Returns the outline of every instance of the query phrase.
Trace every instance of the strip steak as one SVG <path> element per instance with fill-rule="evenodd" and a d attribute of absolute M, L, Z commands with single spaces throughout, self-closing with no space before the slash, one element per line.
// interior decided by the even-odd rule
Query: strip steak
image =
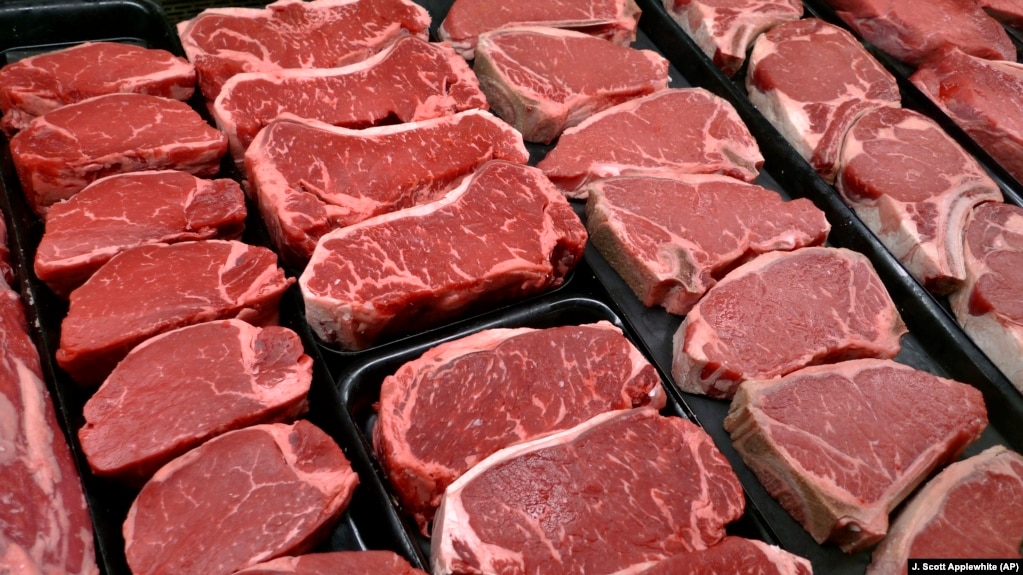
<path fill-rule="evenodd" d="M 427 575 L 426 573 L 411 566 L 407 560 L 392 551 L 380 550 L 368 550 L 364 551 L 339 551 L 315 553 L 298 556 L 282 557 L 238 571 L 235 575 L 336 575 L 340 573 L 355 575 Z"/>
<path fill-rule="evenodd" d="M 704 550 L 680 553 L 662 561 L 649 569 L 641 571 L 639 575 L 812 575 L 812 567 L 809 561 L 775 546 L 756 540 L 732 536 L 727 536 L 720 542 Z"/>

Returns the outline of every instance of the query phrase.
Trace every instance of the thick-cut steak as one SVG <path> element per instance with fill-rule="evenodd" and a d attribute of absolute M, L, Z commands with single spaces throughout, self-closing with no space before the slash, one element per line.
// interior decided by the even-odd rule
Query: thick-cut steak
<path fill-rule="evenodd" d="M 685 392 L 730 398 L 743 380 L 775 378 L 807 366 L 865 357 L 892 358 L 899 352 L 901 336 L 907 331 L 899 313 L 870 262 L 865 256 L 844 248 L 808 247 L 789 252 L 767 252 L 730 272 L 694 306 L 674 336 L 672 374 L 677 385 Z"/>
<path fill-rule="evenodd" d="M 335 575 L 342 573 L 349 575 L 427 575 L 426 573 L 411 566 L 407 560 L 392 551 L 377 550 L 365 551 L 341 551 L 314 553 L 297 556 L 282 557 L 238 571 L 234 575 Z"/>
<path fill-rule="evenodd" d="M 413 514 L 425 534 L 446 487 L 479 461 L 506 446 L 577 425 L 595 415 L 611 410 L 650 405 L 661 409 L 666 399 L 656 370 L 617 328 L 605 321 L 593 324 L 542 329 L 490 329 L 435 347 L 417 359 L 405 364 L 383 382 L 374 434 L 374 447 L 405 512 Z"/>
<path fill-rule="evenodd" d="M 774 380 L 746 381 L 737 390 L 724 424 L 738 453 L 767 489 L 818 542 L 833 541 L 848 553 L 871 547 L 885 536 L 890 512 L 934 470 L 954 460 L 971 443 L 977 439 L 988 423 L 983 397 L 977 388 L 888 360 L 862 359 L 809 367 Z"/>
<path fill-rule="evenodd" d="M 985 170 L 932 120 L 916 112 L 901 108 L 882 107 L 869 111 L 858 119 L 847 134 L 840 156 L 836 187 L 864 223 L 905 266 L 912 275 L 934 293 L 947 294 L 959 288 L 966 277 L 963 258 L 963 234 L 968 216 L 974 207 L 985 201 L 1002 201 L 1001 191 Z"/>
<path fill-rule="evenodd" d="M 166 51 L 113 42 L 86 42 L 72 47 L 27 58 L 0 68 L 0 109 L 3 113 L 2 126 L 5 132 L 12 133 L 28 126 L 32 119 L 61 106 L 99 95 L 122 92 L 144 93 L 179 100 L 188 100 L 193 94 L 196 80 L 194 68 L 189 62 Z"/>
<path fill-rule="evenodd" d="M 389 123 L 425 120 L 475 108 L 486 109 L 488 104 L 471 69 L 448 45 L 431 42 L 409 35 L 368 59 L 339 68 L 321 69 L 295 69 L 237 74 L 225 83 L 211 110 L 216 123 L 229 137 L 231 150 L 236 162 L 242 163 L 244 152 L 260 130 L 272 120 L 283 113 L 319 120 L 335 126 L 362 128 Z"/>
<path fill-rule="evenodd" d="M 628 100 L 666 88 L 668 84 L 668 61 L 655 52 L 623 46 L 576 31 L 542 27 L 503 28 L 480 35 L 473 68 L 493 111 L 520 131 L 527 142 L 551 143 L 564 129 L 575 125 L 595 113 Z"/>
<path fill-rule="evenodd" d="M 110 176 L 94 182 L 66 201 L 55 204 L 47 211 L 45 229 L 34 259 L 35 275 L 60 296 L 65 297 L 117 253 L 144 243 L 171 243 L 204 239 L 237 239 L 244 230 L 246 210 L 244 193 L 238 183 L 228 179 L 204 180 L 181 171 L 148 171 Z"/>
<path fill-rule="evenodd" d="M 734 75 L 742 66 L 753 43 L 759 35 L 780 24 L 800 19 L 803 14 L 803 4 L 795 0 L 662 0 L 667 12 L 712 61 L 720 69 L 728 76 Z"/>
<path fill-rule="evenodd" d="M 779 25 L 757 38 L 750 56 L 746 84 L 749 99 L 797 151 L 827 182 L 833 182 L 836 174 L 836 164 L 846 132 L 860 115 L 875 107 L 900 105 L 901 97 L 896 80 L 848 31 L 815 18 L 807 18 Z"/>
<path fill-rule="evenodd" d="M 524 164 L 528 161 L 528 153 L 518 132 L 491 114 L 477 109 L 450 116 L 404 124 L 355 130 L 330 126 L 325 123 L 288 116 L 273 121 L 259 135 L 246 152 L 246 165 L 250 184 L 271 237 L 286 264 L 300 266 L 308 260 L 321 237 L 332 230 L 359 222 L 371 217 L 435 200 L 457 185 L 461 179 L 489 160 L 498 159 Z"/>
<path fill-rule="evenodd" d="M 277 255 L 269 249 L 231 240 L 202 240 L 172 244 L 148 244 L 129 249 L 114 257 L 71 295 L 69 310 L 61 325 L 60 347 L 56 353 L 58 364 L 82 385 L 98 385 L 134 346 L 160 333 L 199 322 L 236 317 L 256 325 L 272 324 L 278 319 L 278 305 L 283 292 L 296 280 L 286 277 L 277 264 Z"/>
<path fill-rule="evenodd" d="M 775 546 L 760 541 L 733 536 L 727 536 L 720 542 L 704 550 L 679 553 L 640 573 L 640 575 L 812 575 L 812 567 L 809 561 Z"/>
<path fill-rule="evenodd" d="M 118 93 L 88 99 L 56 109 L 33 120 L 29 127 L 16 134 L 10 141 L 11 154 L 23 189 L 31 207 L 41 216 L 54 203 L 69 198 L 95 180 L 114 174 L 148 170 L 175 169 L 201 176 L 212 176 L 219 171 L 221 158 L 227 147 L 227 137 L 206 123 L 188 104 L 175 100 L 142 94 Z"/>
<path fill-rule="evenodd" d="M 279 556 L 303 553 L 327 536 L 350 501 L 359 479 L 340 449 L 328 435 L 304 419 L 290 425 L 280 423 L 254 426 L 220 435 L 163 466 L 141 490 L 130 509 L 123 527 L 127 562 L 133 574 L 225 575 Z"/>
<path fill-rule="evenodd" d="M 224 83 L 233 75 L 243 72 L 264 72 L 290 68 L 335 68 L 366 59 L 404 34 L 411 34 L 426 39 L 431 16 L 424 8 L 409 0 L 278 0 L 261 9 L 247 8 L 208 8 L 193 18 L 177 24 L 178 33 L 186 55 L 195 66 L 201 92 L 210 103 L 214 101 Z"/>
<path fill-rule="evenodd" d="M 479 463 L 447 489 L 434 526 L 430 552 L 434 575 L 506 572 L 561 575 L 639 571 L 678 552 L 705 549 L 725 537 L 725 525 L 742 516 L 745 500 L 734 471 L 703 430 L 683 418 L 661 416 L 652 407 L 604 413 L 566 431 L 503 449 Z"/>
<path fill-rule="evenodd" d="M 377 217 L 327 234 L 321 240 L 299 280 L 306 307 L 306 319 L 320 338 L 354 350 L 366 348 L 384 337 L 433 326 L 474 309 L 543 292 L 561 285 L 581 258 L 587 237 L 585 228 L 567 201 L 536 168 L 500 161 L 489 162 L 438 201 Z"/>
<path fill-rule="evenodd" d="M 646 306 L 662 306 L 671 313 L 683 315 L 731 268 L 760 253 L 823 244 L 831 228 L 824 214 L 807 199 L 786 202 L 774 191 L 723 176 L 713 175 L 683 175 L 675 179 L 643 177 L 620 177 L 603 180 L 588 186 L 587 227 L 592 243 Z"/>
<path fill-rule="evenodd" d="M 312 359 L 304 354 L 301 339 L 289 329 L 277 326 L 257 328 L 235 318 L 187 326 L 155 336 L 138 345 L 119 364 L 84 406 L 85 425 L 78 432 L 83 451 L 96 475 L 113 476 L 140 485 L 167 462 L 219 434 L 255 424 L 293 420 L 307 411 L 307 396 L 312 377 Z"/>
<path fill-rule="evenodd" d="M 578 125 L 565 131 L 554 148 L 536 165 L 570 198 L 585 198 L 584 186 L 591 181 L 621 175 L 644 175 L 664 177 L 695 173 L 717 173 L 751 182 L 756 178 L 764 161 L 756 141 L 731 105 L 725 100 L 701 88 L 665 89 L 650 95 L 623 103 L 591 116 Z"/>

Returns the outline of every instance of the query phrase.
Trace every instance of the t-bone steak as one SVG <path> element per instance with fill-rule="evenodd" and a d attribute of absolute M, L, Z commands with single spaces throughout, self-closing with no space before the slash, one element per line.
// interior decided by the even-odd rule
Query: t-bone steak
<path fill-rule="evenodd" d="M 321 122 L 288 116 L 275 119 L 258 136 L 246 153 L 246 165 L 250 185 L 271 238 L 286 265 L 301 266 L 307 262 L 320 238 L 331 231 L 376 216 L 438 199 L 485 162 L 496 159 L 525 164 L 530 158 L 520 134 L 511 126 L 484 110 L 471 110 L 450 116 L 410 123 L 357 130 L 330 126 Z"/>
<path fill-rule="evenodd" d="M 404 511 L 414 516 L 425 534 L 445 488 L 479 461 L 506 446 L 572 427 L 602 412 L 648 405 L 661 408 L 667 402 L 656 370 L 616 327 L 606 321 L 592 324 L 538 329 L 489 329 L 435 347 L 386 378 L 381 389 L 377 422 L 373 430 L 374 448 Z"/>
<path fill-rule="evenodd" d="M 380 550 L 368 550 L 364 551 L 338 551 L 314 553 L 297 556 L 282 557 L 238 571 L 234 575 L 335 575 L 342 573 L 349 575 L 428 575 L 424 572 L 415 568 L 405 559 L 392 551 Z"/>
<path fill-rule="evenodd" d="M 347 507 L 359 480 L 339 447 L 326 433 L 307 421 L 301 420 L 291 425 L 280 423 L 253 426 L 221 435 L 182 455 L 161 468 L 141 490 L 132 505 L 123 526 L 126 560 L 133 574 L 224 575 L 280 556 L 304 553 L 325 538 Z"/>
<path fill-rule="evenodd" d="M 679 553 L 657 564 L 649 569 L 641 571 L 638 575 L 812 575 L 812 567 L 809 561 L 775 546 L 756 540 L 733 536 L 727 536 L 720 542 L 704 550 Z"/>
<path fill-rule="evenodd" d="M 774 380 L 748 381 L 739 386 L 724 422 L 738 453 L 768 491 L 820 543 L 830 540 L 849 553 L 870 548 L 887 534 L 889 514 L 936 469 L 956 459 L 977 438 L 989 423 L 983 397 L 977 388 L 888 360 L 861 359 L 805 368 Z"/>
<path fill-rule="evenodd" d="M 299 280 L 311 329 L 322 339 L 352 350 L 365 349 L 385 337 L 434 326 L 465 313 L 544 292 L 561 285 L 582 256 L 587 237 L 586 230 L 568 202 L 536 168 L 502 161 L 491 161 L 438 201 L 380 216 L 324 235 Z"/>
<path fill-rule="evenodd" d="M 764 160 L 757 143 L 730 103 L 702 88 L 672 88 L 625 102 L 596 114 L 564 132 L 556 145 L 537 165 L 569 198 L 585 199 L 584 186 L 594 180 L 623 175 L 645 175 L 665 177 L 695 173 L 716 173 L 751 182 L 757 177 Z"/>
<path fill-rule="evenodd" d="M 831 228 L 823 213 L 805 198 L 786 203 L 777 192 L 724 176 L 712 175 L 681 175 L 672 179 L 637 176 L 608 178 L 587 186 L 586 223 L 591 242 L 647 307 L 662 306 L 671 313 L 683 315 L 730 269 L 760 253 L 823 244 Z"/>
<path fill-rule="evenodd" d="M 563 131 L 595 113 L 620 103 L 667 88 L 669 62 L 655 52 L 623 46 L 576 31 L 542 27 L 503 28 L 480 35 L 473 68 L 493 111 L 520 131 L 526 141 L 548 144 L 559 136 Z"/>
<path fill-rule="evenodd" d="M 683 391 L 729 399 L 743 380 L 776 378 L 806 366 L 863 357 L 893 358 L 900 350 L 900 339 L 907 331 L 898 311 L 869 260 L 861 254 L 844 248 L 808 247 L 789 252 L 768 252 L 757 257 L 730 272 L 693 307 L 674 336 L 672 374 L 676 383 Z"/>
<path fill-rule="evenodd" d="M 745 500 L 734 471 L 705 431 L 684 418 L 660 416 L 652 407 L 604 413 L 568 430 L 500 450 L 472 468 L 446 490 L 432 533 L 431 554 L 434 575 L 507 572 L 560 575 L 637 572 L 679 552 L 704 549 L 724 539 L 726 525 L 742 516 Z"/>
<path fill-rule="evenodd" d="M 872 108 L 884 106 L 900 106 L 901 95 L 895 79 L 848 31 L 815 18 L 784 23 L 763 34 L 756 40 L 749 59 L 746 86 L 750 102 L 757 108 L 811 166 L 829 183 L 835 180 L 839 153 L 847 131 L 859 116 Z"/>

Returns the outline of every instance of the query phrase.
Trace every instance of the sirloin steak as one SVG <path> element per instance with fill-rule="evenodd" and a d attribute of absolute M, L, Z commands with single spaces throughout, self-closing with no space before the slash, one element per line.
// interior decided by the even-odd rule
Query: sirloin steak
<path fill-rule="evenodd" d="M 297 556 L 282 557 L 237 571 L 234 575 L 336 575 L 340 573 L 348 575 L 427 575 L 426 573 L 411 566 L 407 560 L 392 551 L 382 550 L 368 550 L 364 551 L 341 551 L 314 553 Z"/>
<path fill-rule="evenodd" d="M 704 550 L 679 553 L 660 562 L 649 569 L 641 571 L 638 575 L 812 575 L 812 567 L 809 561 L 775 546 L 756 540 L 727 535 L 722 541 Z"/>

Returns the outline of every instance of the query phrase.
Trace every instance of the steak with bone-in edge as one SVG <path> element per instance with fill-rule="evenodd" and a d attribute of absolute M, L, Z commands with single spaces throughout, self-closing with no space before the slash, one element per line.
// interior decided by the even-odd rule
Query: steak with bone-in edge
<path fill-rule="evenodd" d="M 196 80 L 194 68 L 189 62 L 166 51 L 115 42 L 87 42 L 75 46 L 26 58 L 0 68 L 0 109 L 3 113 L 2 127 L 8 135 L 26 127 L 34 118 L 59 107 L 95 96 L 121 92 L 142 93 L 185 101 L 193 95 Z"/>
<path fill-rule="evenodd" d="M 900 105 L 901 95 L 895 79 L 848 31 L 815 18 L 807 18 L 781 24 L 757 38 L 749 59 L 746 86 L 749 99 L 796 150 L 826 181 L 833 182 L 836 174 L 836 164 L 846 132 L 860 115 L 875 107 Z"/>
<path fill-rule="evenodd" d="M 973 208 L 983 202 L 1003 200 L 1000 189 L 981 166 L 931 119 L 916 112 L 901 108 L 882 107 L 869 111 L 858 119 L 848 132 L 840 156 L 836 187 L 864 223 L 906 267 L 915 278 L 935 294 L 946 294 L 957 290 L 965 279 L 963 236 L 967 219 Z"/>
<path fill-rule="evenodd" d="M 773 545 L 767 544 L 761 541 L 733 536 L 726 536 L 722 541 L 704 550 L 685 552 L 674 555 L 650 568 L 639 572 L 639 575 L 812 575 L 812 567 L 809 561 Z"/>
<path fill-rule="evenodd" d="M 177 23 L 177 29 L 185 54 L 195 66 L 201 92 L 210 103 L 216 99 L 224 83 L 235 74 L 243 72 L 262 72 L 293 68 L 335 68 L 366 59 L 403 35 L 412 34 L 426 40 L 430 21 L 429 13 L 421 6 L 409 0 L 279 0 L 261 8 L 208 8 L 193 18 Z"/>
<path fill-rule="evenodd" d="M 605 413 L 559 433 L 503 449 L 476 465 L 447 489 L 432 532 L 431 557 L 434 575 L 507 572 L 560 575 L 637 572 L 679 552 L 704 549 L 724 538 L 726 525 L 742 516 L 745 501 L 739 480 L 708 434 L 684 418 L 662 416 L 651 407 Z"/>
<path fill-rule="evenodd" d="M 667 87 L 669 62 L 654 51 L 633 49 L 579 32 L 545 27 L 520 27 L 500 29 L 480 35 L 473 68 L 494 113 L 517 128 L 528 142 L 549 143 L 560 135 L 564 129 L 575 125 L 593 114 L 625 101 L 646 95 Z"/>
<path fill-rule="evenodd" d="M 628 101 L 593 115 L 574 127 L 565 130 L 555 147 L 537 165 L 567 197 L 585 199 L 585 185 L 595 180 L 622 175 L 644 175 L 664 177 L 695 173 L 716 173 L 751 182 L 757 177 L 764 160 L 757 143 L 730 103 L 702 88 L 664 89 L 650 95 Z"/>
<path fill-rule="evenodd" d="M 536 168 L 501 161 L 489 162 L 438 201 L 376 217 L 329 233 L 321 239 L 299 280 L 305 303 L 307 321 L 318 337 L 351 350 L 365 349 L 385 337 L 434 326 L 482 306 L 511 301 L 559 287 L 581 258 L 587 237 L 585 228 L 567 201 Z"/>
<path fill-rule="evenodd" d="M 428 575 L 424 572 L 415 568 L 405 559 L 392 551 L 382 550 L 368 550 L 364 551 L 338 551 L 314 553 L 297 556 L 282 557 L 238 571 L 234 575 L 336 575 L 340 573 L 348 575 Z"/>
<path fill-rule="evenodd" d="M 410 123 L 357 130 L 335 127 L 317 121 L 285 116 L 272 121 L 259 135 L 246 152 L 246 164 L 250 185 L 271 238 L 286 265 L 300 266 L 308 261 L 319 239 L 332 230 L 357 223 L 371 217 L 436 200 L 484 163 L 495 159 L 524 164 L 528 161 L 528 154 L 520 134 L 506 123 L 485 111 L 471 110 L 450 116 Z"/>
<path fill-rule="evenodd" d="M 807 247 L 788 252 L 770 252 L 760 255 L 730 272 L 694 306 L 674 335 L 672 374 L 676 383 L 683 391 L 730 399 L 742 380 L 775 378 L 810 365 L 867 357 L 892 358 L 899 352 L 901 336 L 908 332 L 899 313 L 869 260 L 859 253 L 844 248 Z"/>
<path fill-rule="evenodd" d="M 936 469 L 952 461 L 983 432 L 988 422 L 982 394 L 974 387 L 887 360 L 861 359 L 805 368 L 778 379 L 744 382 L 737 390 L 724 424 L 739 454 L 769 492 L 820 543 L 831 540 L 848 553 L 872 547 L 887 534 L 889 513 Z"/>
<path fill-rule="evenodd" d="M 807 199 L 786 202 L 774 191 L 723 176 L 713 175 L 681 175 L 673 179 L 636 176 L 610 178 L 587 185 L 586 225 L 592 243 L 646 306 L 662 306 L 671 313 L 685 315 L 706 291 L 731 268 L 760 253 L 776 250 L 788 250 L 824 243 L 830 228 L 824 214 Z"/>
<path fill-rule="evenodd" d="M 414 516 L 425 534 L 445 488 L 480 460 L 506 446 L 572 427 L 605 411 L 649 405 L 661 409 L 666 400 L 657 371 L 617 328 L 606 322 L 592 324 L 541 329 L 491 329 L 436 346 L 417 359 L 403 365 L 383 382 L 378 409 L 379 415 L 373 431 L 375 450 L 404 511 Z"/>
<path fill-rule="evenodd" d="M 231 151 L 237 163 L 243 163 L 244 152 L 260 130 L 272 120 L 283 113 L 319 120 L 332 125 L 353 128 L 362 128 L 389 123 L 425 120 L 475 108 L 486 109 L 488 104 L 471 69 L 449 46 L 409 36 L 397 40 L 394 44 L 368 59 L 339 68 L 319 69 L 294 69 L 237 74 L 226 82 L 210 110 L 217 124 L 229 137 Z"/>

